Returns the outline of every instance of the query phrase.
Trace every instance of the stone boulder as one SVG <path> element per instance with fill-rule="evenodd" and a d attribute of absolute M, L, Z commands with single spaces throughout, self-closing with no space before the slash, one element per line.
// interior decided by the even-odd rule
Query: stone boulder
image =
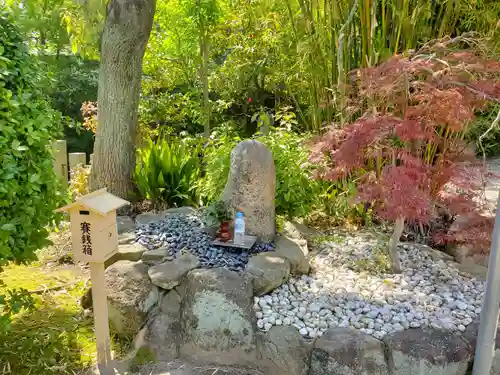
<path fill-rule="evenodd" d="M 302 238 L 291 238 L 284 235 L 278 235 L 276 239 L 275 246 L 275 251 L 280 255 L 285 258 L 289 260 L 291 267 L 291 274 L 306 274 L 309 272 L 310 266 L 308 258 L 308 250 L 307 241 Z"/>
<path fill-rule="evenodd" d="M 120 244 L 117 253 L 115 254 L 105 262 L 105 267 L 108 267 L 118 261 L 125 260 L 135 262 L 141 260 L 142 255 L 147 249 L 143 246 L 137 243 L 130 243 L 128 244 Z"/>
<path fill-rule="evenodd" d="M 255 324 L 254 320 L 252 288 L 251 279 L 246 275 L 233 272 L 223 268 L 214 268 L 210 269 L 196 269 L 189 272 L 178 289 L 182 299 L 181 306 L 182 310 L 180 352 L 180 357 L 199 363 L 211 363 L 221 365 L 243 365 L 254 366 L 256 361 L 256 342 L 253 329 Z"/>
<path fill-rule="evenodd" d="M 246 267 L 246 272 L 252 276 L 252 282 L 255 294 L 258 296 L 266 294 L 277 288 L 283 284 L 288 280 L 290 273 L 290 264 L 288 260 L 281 256 L 276 252 L 266 252 L 255 255 L 250 258 Z"/>
<path fill-rule="evenodd" d="M 386 345 L 388 356 L 388 362 L 395 374 L 413 374 L 432 375 L 436 374 L 449 375 L 463 375 L 468 374 L 468 369 L 473 357 L 473 352 L 469 344 L 459 336 L 449 331 L 429 328 L 422 329 L 410 329 L 386 335 L 383 340 Z"/>
<path fill-rule="evenodd" d="M 180 329 L 180 319 L 181 297 L 174 289 L 163 296 L 162 300 L 154 315 L 148 321 L 144 327 L 137 336 L 134 343 L 135 349 L 147 348 L 151 350 L 157 360 L 162 361 L 172 361 L 178 357 L 178 348 Z"/>
<path fill-rule="evenodd" d="M 142 255 L 142 262 L 148 265 L 152 266 L 162 262 L 166 260 L 172 260 L 173 258 L 168 255 L 168 249 L 164 248 L 158 248 L 160 249 L 156 249 L 145 251 Z"/>
<path fill-rule="evenodd" d="M 363 332 L 348 328 L 329 329 L 322 337 L 316 340 L 312 351 L 309 375 L 389 375 L 389 370 L 384 355 L 384 346 L 382 342 Z M 398 374 L 422 374 L 418 372 L 395 372 Z"/>
<path fill-rule="evenodd" d="M 159 221 L 164 216 L 162 215 L 157 213 L 149 212 L 145 212 L 136 216 L 135 221 L 136 225 L 139 226 L 150 224 L 150 223 Z"/>
<path fill-rule="evenodd" d="M 116 221 L 117 219 L 117 228 L 118 234 L 133 232 L 135 229 L 135 223 L 133 219 L 131 217 L 127 216 L 117 216 Z"/>
<path fill-rule="evenodd" d="M 275 234 L 275 203 L 276 175 L 273 156 L 269 149 L 259 141 L 253 140 L 246 140 L 238 144 L 231 152 L 231 158 L 229 176 L 221 199 L 228 203 L 230 207 L 245 212 L 246 234 L 257 236 L 261 241 L 268 242 L 273 241 Z"/>
<path fill-rule="evenodd" d="M 148 269 L 148 273 L 152 283 L 161 288 L 167 290 L 169 290 L 180 284 L 182 278 L 191 270 L 199 267 L 200 263 L 196 256 L 186 253 L 171 261 L 159 264 Z"/>
<path fill-rule="evenodd" d="M 477 342 L 479 326 L 479 319 L 467 326 L 466 330 L 462 336 L 465 341 L 469 344 L 473 353 L 475 353 Z M 495 341 L 494 355 L 490 372 L 490 375 L 499 375 L 500 373 L 500 329 L 498 329 L 496 334 Z"/>
<path fill-rule="evenodd" d="M 136 239 L 136 236 L 134 232 L 126 232 L 118 235 L 118 244 L 121 245 L 127 245 L 134 244 Z"/>
<path fill-rule="evenodd" d="M 267 333 L 259 333 L 257 338 L 258 342 L 258 346 L 259 358 L 262 362 L 262 367 L 266 369 L 266 373 L 276 375 L 307 375 L 312 347 L 312 344 L 306 342 L 301 336 L 295 327 L 287 326 L 273 326 Z"/>
<path fill-rule="evenodd" d="M 109 319 L 112 327 L 116 334 L 125 338 L 132 338 L 137 334 L 146 318 L 147 315 L 158 302 L 159 298 L 159 289 L 152 284 L 148 275 L 147 266 L 141 262 L 119 261 L 107 268 L 105 276 L 106 280 L 108 299 Z"/>

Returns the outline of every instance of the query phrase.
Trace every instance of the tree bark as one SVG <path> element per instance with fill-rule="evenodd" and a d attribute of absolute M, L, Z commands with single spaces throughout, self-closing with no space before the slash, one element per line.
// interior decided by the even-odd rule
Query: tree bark
<path fill-rule="evenodd" d="M 135 138 L 137 130 L 138 112 L 141 85 L 143 57 L 153 23 L 156 0 L 111 0 L 108 4 L 106 21 L 102 37 L 101 52 L 101 58 L 98 93 L 98 122 L 96 131 L 91 181 L 92 190 L 107 187 L 110 192 L 125 199 L 129 198 L 134 191 L 133 176 L 135 165 Z"/>
<path fill-rule="evenodd" d="M 399 244 L 400 238 L 404 229 L 404 224 L 405 220 L 403 217 L 399 217 L 396 221 L 394 231 L 390 239 L 389 244 L 389 256 L 391 263 L 391 271 L 394 273 L 401 273 L 402 269 L 401 268 L 397 246 Z"/>

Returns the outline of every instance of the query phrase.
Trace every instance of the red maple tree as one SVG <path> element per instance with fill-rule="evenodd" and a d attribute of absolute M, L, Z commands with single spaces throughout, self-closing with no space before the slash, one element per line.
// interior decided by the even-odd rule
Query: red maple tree
<path fill-rule="evenodd" d="M 436 233 L 435 237 L 441 241 L 474 241 L 479 248 L 487 244 L 493 222 L 480 217 L 481 202 L 477 199 L 483 190 L 482 165 L 469 150 L 463 137 L 477 109 L 482 107 L 489 101 L 500 101 L 500 63 L 485 54 L 482 42 L 466 38 L 454 38 L 428 44 L 412 55 L 396 56 L 376 67 L 357 70 L 351 74 L 352 83 L 349 109 L 361 116 L 341 128 L 333 126 L 315 142 L 311 157 L 319 165 L 317 178 L 333 180 L 349 176 L 358 178 L 358 200 L 371 203 L 380 217 L 395 222 L 395 230 L 390 245 L 393 272 L 400 272 L 400 266 L 396 248 L 406 222 L 426 223 L 442 209 L 453 216 L 467 213 L 472 218 L 467 222 L 471 228 L 460 228 L 460 236 L 453 238 L 454 233 Z"/>

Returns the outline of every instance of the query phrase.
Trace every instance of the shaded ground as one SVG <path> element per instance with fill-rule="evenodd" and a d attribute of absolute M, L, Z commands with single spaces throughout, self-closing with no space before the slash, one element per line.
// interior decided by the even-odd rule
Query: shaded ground
<path fill-rule="evenodd" d="M 147 365 L 135 366 L 128 363 L 116 363 L 109 368 L 110 375 L 268 375 L 253 369 L 208 365 L 206 366 L 197 366 L 190 363 L 179 360 L 174 360 L 176 361 L 158 363 Z M 92 368 L 78 375 L 109 375 L 107 374 L 99 374 L 97 368 Z"/>
<path fill-rule="evenodd" d="M 92 317 L 84 313 L 79 304 L 80 299 L 89 284 L 88 271 L 78 265 L 72 264 L 71 257 L 68 256 L 69 236 L 67 232 L 51 234 L 54 245 L 41 251 L 39 255 L 40 260 L 29 265 L 9 265 L 0 275 L 5 284 L 0 287 L 0 294 L 16 288 L 23 288 L 31 292 L 35 299 L 35 310 L 25 311 L 15 316 L 10 331 L 0 336 L 0 373 L 22 375 L 59 375 L 72 374 L 95 362 L 95 342 Z"/>

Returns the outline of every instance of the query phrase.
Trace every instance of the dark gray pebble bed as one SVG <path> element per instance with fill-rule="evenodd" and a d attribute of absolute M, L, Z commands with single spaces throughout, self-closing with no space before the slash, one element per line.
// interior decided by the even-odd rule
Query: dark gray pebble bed
<path fill-rule="evenodd" d="M 210 235 L 202 231 L 202 221 L 198 216 L 192 215 L 176 214 L 172 214 L 167 216 L 159 221 L 140 226 L 136 229 L 136 241 L 145 247 L 149 250 L 164 248 L 168 251 L 168 255 L 175 257 L 179 256 L 183 252 L 187 252 L 197 256 L 203 268 L 225 267 L 233 271 L 240 271 L 244 269 L 251 255 L 263 252 L 274 250 L 274 244 L 270 243 L 268 244 L 262 243 L 254 245 L 250 250 L 246 250 L 234 248 L 215 246 L 211 244 L 212 240 Z"/>

